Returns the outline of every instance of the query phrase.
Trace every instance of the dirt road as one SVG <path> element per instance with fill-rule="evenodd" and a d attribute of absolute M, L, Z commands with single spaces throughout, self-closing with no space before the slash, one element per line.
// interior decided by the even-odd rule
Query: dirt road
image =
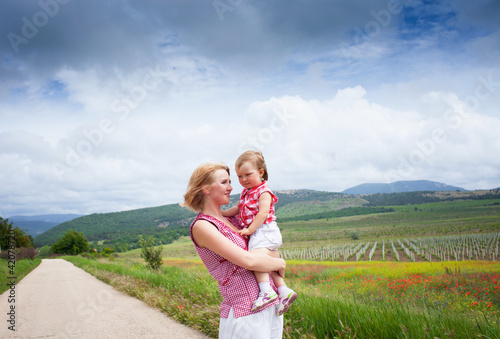
<path fill-rule="evenodd" d="M 192 329 L 178 323 L 159 311 L 134 298 L 125 295 L 68 262 L 61 259 L 43 260 L 38 267 L 14 286 L 13 290 L 8 290 L 0 296 L 0 338 L 206 338 L 207 337 Z"/>

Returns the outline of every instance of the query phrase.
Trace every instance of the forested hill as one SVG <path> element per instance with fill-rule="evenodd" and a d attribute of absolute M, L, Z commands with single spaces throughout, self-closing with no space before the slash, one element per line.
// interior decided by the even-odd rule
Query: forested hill
<path fill-rule="evenodd" d="M 186 227 L 195 215 L 193 212 L 176 204 L 118 212 L 98 214 L 93 214 L 77 218 L 60 224 L 35 238 L 35 242 L 38 247 L 56 242 L 67 230 L 76 230 L 83 233 L 89 241 L 114 240 L 113 243 L 136 243 L 139 234 L 145 235 L 151 234 L 166 243 L 168 239 L 174 237 L 178 233 L 180 228 L 187 229 Z"/>
<path fill-rule="evenodd" d="M 193 212 L 176 204 L 146 208 L 128 211 L 88 215 L 65 222 L 36 237 L 35 242 L 38 247 L 51 244 L 57 241 L 69 230 L 75 230 L 83 233 L 88 240 L 92 242 L 100 241 L 110 245 L 118 250 L 125 250 L 136 247 L 139 235 L 153 235 L 164 244 L 171 242 L 180 236 L 188 234 L 188 226 L 195 216 Z M 276 191 L 279 201 L 276 207 L 276 213 L 279 219 L 285 221 L 295 218 L 308 219 L 327 217 L 335 217 L 371 213 L 383 213 L 391 211 L 390 206 L 455 200 L 474 199 L 500 198 L 500 189 L 494 190 L 458 192 L 416 192 L 358 195 L 307 190 Z M 238 201 L 238 194 L 231 196 L 231 206 Z"/>
<path fill-rule="evenodd" d="M 168 243 L 180 235 L 187 235 L 187 227 L 195 217 L 195 213 L 177 204 L 171 204 L 162 206 L 119 212 L 95 214 L 80 217 L 60 224 L 43 233 L 35 238 L 35 242 L 38 247 L 52 244 L 58 240 L 69 230 L 76 230 L 83 233 L 90 242 L 103 241 L 116 247 L 126 244 L 136 246 L 138 239 L 138 235 L 153 235 L 163 243 Z M 306 201 L 311 203 L 308 210 L 315 209 L 314 205 L 318 205 L 326 200 L 332 202 L 335 198 L 346 197 L 343 194 L 308 190 L 295 190 L 277 193 L 280 200 L 279 206 L 292 205 L 303 205 Z M 239 195 L 235 194 L 231 198 L 230 206 L 237 203 Z M 367 202 L 363 200 L 355 204 L 358 206 Z M 351 198 L 357 202 L 360 198 Z"/>

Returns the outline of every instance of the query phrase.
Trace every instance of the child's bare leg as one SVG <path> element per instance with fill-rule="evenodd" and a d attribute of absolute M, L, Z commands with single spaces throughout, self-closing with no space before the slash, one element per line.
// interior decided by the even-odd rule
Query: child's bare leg
<path fill-rule="evenodd" d="M 268 272 L 254 272 L 254 274 L 258 283 L 263 283 L 265 282 L 270 283 L 269 274 Z"/>
<path fill-rule="evenodd" d="M 295 292 L 286 285 L 282 276 L 276 271 L 268 273 L 269 272 L 254 272 L 262 292 L 262 284 L 268 284 L 266 288 L 270 288 L 270 283 L 266 282 L 260 283 L 259 279 L 265 279 L 269 280 L 269 273 L 272 277 L 275 285 L 278 288 L 279 302 L 277 309 L 277 315 L 279 316 L 285 313 L 296 299 L 298 294 Z M 273 257 L 280 257 L 279 252 L 274 250 L 262 249 L 257 249 L 265 251 L 267 252 L 263 252 Z M 257 307 L 255 307 L 257 300 L 253 306 L 252 311 L 256 311 Z M 262 276 L 258 277 L 257 275 L 263 273 L 267 276 L 266 277 Z M 256 249 L 251 251 L 256 251 Z"/>
<path fill-rule="evenodd" d="M 269 274 L 269 272 L 260 272 L 254 271 L 254 274 L 258 283 L 266 283 L 264 282 L 270 283 Z M 272 251 L 267 250 L 269 249 L 263 248 L 259 248 L 251 250 L 251 252 L 258 252 L 262 253 L 270 255 L 268 254 Z"/>
<path fill-rule="evenodd" d="M 294 302 L 297 297 L 297 294 L 285 284 L 283 277 L 276 271 L 270 273 L 273 279 L 274 283 L 278 289 L 279 299 L 279 303 L 277 311 L 277 315 L 281 315 L 287 311 L 292 303 Z M 279 251 L 270 251 L 270 255 L 274 257 L 279 257 Z"/>
<path fill-rule="evenodd" d="M 285 284 L 284 279 L 279 275 L 277 271 L 274 271 L 270 273 L 272 278 L 275 285 L 275 286 L 279 288 L 281 286 Z"/>
<path fill-rule="evenodd" d="M 258 298 L 253 302 L 251 310 L 253 313 L 261 309 L 266 305 L 277 299 L 279 297 L 276 293 L 271 287 L 270 283 L 269 272 L 255 272 L 254 270 L 254 274 L 258 283 L 260 292 Z M 269 255 L 270 250 L 263 248 L 255 249 L 251 252 L 261 252 Z"/>
<path fill-rule="evenodd" d="M 274 272 L 270 272 L 271 276 L 276 287 L 279 287 L 285 284 L 284 281 L 283 277 L 277 272 L 279 271 L 272 271 Z M 279 252 L 276 250 L 268 250 L 268 254 L 272 257 L 279 258 L 280 256 Z"/>
<path fill-rule="evenodd" d="M 278 287 L 284 285 L 284 281 L 282 277 L 277 271 L 271 272 L 254 272 L 257 282 L 260 283 L 265 282 L 270 283 L 269 274 L 271 274 L 274 283 L 276 287 Z M 266 248 L 257 248 L 259 249 L 254 249 L 250 251 L 252 252 L 256 252 L 258 251 L 264 254 L 266 254 L 272 257 L 279 258 L 280 256 L 279 252 L 275 250 L 270 250 Z"/>

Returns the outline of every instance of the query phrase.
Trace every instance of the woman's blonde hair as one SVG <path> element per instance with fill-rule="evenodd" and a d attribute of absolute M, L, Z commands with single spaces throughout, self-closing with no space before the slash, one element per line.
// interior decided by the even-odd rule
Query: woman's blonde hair
<path fill-rule="evenodd" d="M 220 169 L 224 170 L 230 175 L 230 171 L 229 167 L 222 163 L 206 163 L 197 167 L 191 176 L 189 181 L 187 190 L 184 196 L 184 203 L 181 204 L 181 206 L 189 208 L 195 212 L 200 212 L 203 206 L 204 200 L 203 186 L 211 186 L 214 182 L 214 173 Z"/>
<path fill-rule="evenodd" d="M 264 171 L 263 178 L 264 180 L 268 180 L 268 174 L 265 160 L 261 152 L 257 151 L 249 150 L 250 151 L 246 151 L 239 156 L 235 163 L 235 167 L 238 168 L 242 166 L 244 162 L 249 162 L 258 170 L 263 169 Z"/>

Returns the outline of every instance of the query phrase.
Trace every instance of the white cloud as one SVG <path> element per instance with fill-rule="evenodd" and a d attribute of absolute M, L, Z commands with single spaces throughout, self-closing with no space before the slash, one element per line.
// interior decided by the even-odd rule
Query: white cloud
<path fill-rule="evenodd" d="M 258 146 L 280 172 L 275 178 L 281 188 L 313 188 L 339 191 L 362 182 L 386 182 L 390 179 L 396 180 L 437 179 L 446 181 L 447 177 L 460 175 L 460 183 L 472 189 L 475 185 L 475 172 L 463 173 L 463 168 L 475 164 L 494 169 L 498 168 L 498 161 L 490 156 L 500 151 L 497 133 L 500 123 L 500 119 L 463 111 L 465 105 L 454 96 L 438 93 L 430 93 L 428 97 L 433 97 L 433 104 L 449 110 L 450 114 L 429 120 L 427 111 L 396 111 L 364 99 L 365 90 L 360 87 L 343 89 L 331 100 L 321 102 L 312 100 L 308 101 L 295 97 L 275 98 L 252 106 L 252 117 L 268 113 L 268 121 L 273 121 L 273 114 L 287 111 L 291 121 L 281 130 L 273 133 L 270 127 L 258 123 L 247 128 L 254 131 L 254 145 Z M 490 186 L 494 186 L 498 171 L 492 171 Z M 462 111 L 453 111 L 457 107 L 462 107 Z"/>
<path fill-rule="evenodd" d="M 252 147 L 262 150 L 268 162 L 271 184 L 278 189 L 303 188 L 337 191 L 365 182 L 384 182 L 398 180 L 428 179 L 463 185 L 467 188 L 494 187 L 499 174 L 500 163 L 492 154 L 500 153 L 500 144 L 497 133 L 500 127 L 500 119 L 464 111 L 465 105 L 456 96 L 444 93 L 430 93 L 422 99 L 423 107 L 436 106 L 442 111 L 447 107 L 456 114 L 429 119 L 427 111 L 397 111 L 366 99 L 366 89 L 359 87 L 341 89 L 329 101 L 306 100 L 298 96 L 285 96 L 252 103 L 243 117 L 234 116 L 235 121 L 192 121 L 191 116 L 175 119 L 171 125 L 167 116 L 134 117 L 108 134 L 102 134 L 102 142 L 93 144 L 84 132 L 73 138 L 73 146 L 54 148 L 40 136 L 24 132 L 3 135 L 1 166 L 13 174 L 5 188 L 9 202 L 4 209 L 19 210 L 43 196 L 36 204 L 38 213 L 59 212 L 87 213 L 120 210 L 180 202 L 189 176 L 196 166 L 205 161 L 223 161 L 232 166 L 240 151 Z M 239 185 L 235 183 L 235 191 L 240 190 Z"/>

